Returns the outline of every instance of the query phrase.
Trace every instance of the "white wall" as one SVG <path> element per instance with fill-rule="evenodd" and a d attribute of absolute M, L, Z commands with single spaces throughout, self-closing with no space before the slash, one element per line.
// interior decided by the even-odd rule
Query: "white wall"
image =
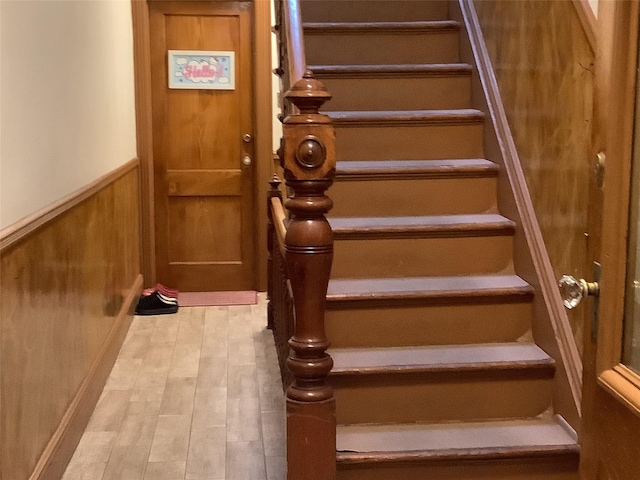
<path fill-rule="evenodd" d="M 86 185 L 136 156 L 133 63 L 133 48 L 130 0 L 0 0 L 0 228 L 6 227 Z"/>

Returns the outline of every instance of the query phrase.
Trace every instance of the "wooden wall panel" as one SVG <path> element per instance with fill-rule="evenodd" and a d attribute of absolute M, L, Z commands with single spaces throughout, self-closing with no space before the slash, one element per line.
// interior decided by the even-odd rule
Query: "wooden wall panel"
<path fill-rule="evenodd" d="M 587 258 L 589 189 L 590 170 L 595 162 L 591 152 L 591 138 L 594 73 L 594 54 L 573 2 L 562 0 L 525 0 L 521 1 L 475 0 L 475 5 L 492 62 L 509 122 L 556 278 L 565 273 L 591 280 L 592 270 Z M 577 345 L 583 347 L 583 308 L 569 314 Z"/>
<path fill-rule="evenodd" d="M 140 270 L 139 199 L 138 161 L 133 160 L 114 177 L 104 180 L 104 187 L 2 250 L 0 258 L 1 315 L 0 320 L 0 442 L 2 479 L 27 480 L 36 471 L 34 478 L 57 478 L 49 473 L 53 455 L 61 449 L 60 439 L 70 433 L 62 430 L 73 425 L 73 421 L 66 417 L 77 417 L 77 410 L 93 410 L 81 405 L 94 375 L 104 369 L 100 362 L 114 361 L 105 352 L 116 355 L 118 348 L 108 348 L 108 342 L 118 344 L 127 326 L 131 307 L 141 286 Z"/>

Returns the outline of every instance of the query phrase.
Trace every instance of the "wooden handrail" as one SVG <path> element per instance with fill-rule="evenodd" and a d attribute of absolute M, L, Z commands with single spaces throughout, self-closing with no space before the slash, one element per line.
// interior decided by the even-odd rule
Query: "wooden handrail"
<path fill-rule="evenodd" d="M 278 42 L 279 60 L 279 66 L 275 72 L 282 78 L 281 91 L 286 92 L 298 81 L 302 79 L 306 69 L 307 71 L 304 44 L 303 27 L 301 17 L 300 0 L 274 0 L 277 14 L 277 22 L 276 29 Z M 292 105 L 284 103 L 285 98 L 280 96 L 280 108 L 284 117 L 289 113 L 298 113 Z"/>
<path fill-rule="evenodd" d="M 284 9 L 284 15 L 286 26 L 284 30 L 287 40 L 288 72 L 289 84 L 292 85 L 303 77 L 306 70 L 306 63 L 305 52 L 303 44 L 303 29 L 302 25 L 299 0 L 282 0 Z"/>
<path fill-rule="evenodd" d="M 281 198 L 273 197 L 270 200 L 271 216 L 274 228 L 275 237 L 277 240 L 278 247 L 284 256 L 285 251 L 285 239 L 287 228 L 286 229 L 287 218 Z"/>
<path fill-rule="evenodd" d="M 285 250 L 286 223 L 287 219 L 282 202 L 282 193 L 280 189 L 281 181 L 275 173 L 270 183 L 267 208 L 268 218 L 267 244 L 268 248 L 267 269 L 268 280 L 267 293 L 267 314 L 268 320 L 267 327 L 273 331 L 281 374 L 284 387 L 288 387 L 292 380 L 291 375 L 286 368 L 286 361 L 289 355 L 288 339 L 293 335 L 294 327 L 293 296 L 286 271 Z"/>

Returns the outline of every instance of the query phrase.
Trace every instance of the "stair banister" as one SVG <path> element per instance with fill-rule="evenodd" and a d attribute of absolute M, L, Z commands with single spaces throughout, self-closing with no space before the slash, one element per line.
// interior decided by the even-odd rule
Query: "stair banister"
<path fill-rule="evenodd" d="M 281 78 L 281 91 L 286 92 L 298 81 L 302 78 L 306 70 L 306 62 L 304 45 L 303 40 L 303 30 L 300 9 L 300 0 L 274 0 L 277 14 L 277 24 L 279 59 L 280 64 L 276 72 Z M 293 106 L 285 103 L 281 97 L 280 106 L 284 115 L 297 112 L 291 110 Z"/>
<path fill-rule="evenodd" d="M 335 134 L 329 117 L 318 113 L 319 108 L 331 97 L 322 84 L 308 70 L 286 94 L 286 98 L 293 103 L 300 113 L 292 113 L 285 118 L 283 124 L 284 139 L 281 160 L 286 184 L 292 195 L 285 204 L 290 213 L 285 239 L 285 255 L 288 275 L 293 295 L 295 315 L 294 333 L 288 342 L 292 352 L 287 360 L 287 367 L 293 375 L 293 381 L 286 392 L 287 414 L 287 458 L 288 480 L 331 480 L 335 478 L 336 426 L 335 401 L 332 388 L 325 381 L 334 363 L 326 351 L 330 344 L 326 336 L 324 320 L 326 297 L 333 255 L 333 233 L 325 215 L 332 208 L 332 201 L 324 194 L 332 183 L 335 172 Z"/>
<path fill-rule="evenodd" d="M 290 349 L 288 343 L 289 338 L 293 335 L 294 327 L 293 295 L 286 270 L 285 249 L 284 242 L 288 220 L 282 201 L 281 182 L 280 178 L 275 173 L 273 179 L 269 182 L 271 187 L 268 196 L 268 236 L 267 240 L 268 252 L 268 268 L 267 308 L 268 322 L 267 327 L 272 330 L 276 347 L 283 387 L 288 387 L 292 381 L 292 376 L 286 367 L 286 362 Z"/>
<path fill-rule="evenodd" d="M 284 237 L 286 234 L 286 227 L 285 225 L 286 217 L 282 203 L 282 194 L 280 190 L 281 181 L 275 173 L 270 183 L 270 188 L 267 199 L 267 212 L 268 216 L 267 231 L 267 247 L 268 251 L 267 264 L 267 276 L 268 280 L 267 291 L 267 318 L 268 320 L 267 327 L 276 333 L 277 326 L 275 321 L 277 314 L 274 310 L 277 304 L 282 302 L 279 295 L 280 283 L 282 283 L 282 277 L 286 278 L 286 275 L 280 275 L 280 272 L 276 272 L 284 258 Z"/>
<path fill-rule="evenodd" d="M 289 80 L 293 84 L 304 76 L 306 68 L 306 62 L 303 41 L 302 25 L 299 0 L 282 0 L 284 4 L 284 12 L 285 18 L 288 28 L 284 29 L 287 37 L 288 73 Z"/>

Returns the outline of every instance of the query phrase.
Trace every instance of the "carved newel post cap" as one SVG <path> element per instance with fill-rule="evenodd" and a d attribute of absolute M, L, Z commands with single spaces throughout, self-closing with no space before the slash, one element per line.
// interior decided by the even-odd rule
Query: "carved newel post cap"
<path fill-rule="evenodd" d="M 298 80 L 286 94 L 286 98 L 294 103 L 295 106 L 299 109 L 302 114 L 308 114 L 317 113 L 319 109 L 324 103 L 333 97 L 327 90 L 323 83 L 315 79 L 312 71 L 307 70 L 302 79 Z"/>

